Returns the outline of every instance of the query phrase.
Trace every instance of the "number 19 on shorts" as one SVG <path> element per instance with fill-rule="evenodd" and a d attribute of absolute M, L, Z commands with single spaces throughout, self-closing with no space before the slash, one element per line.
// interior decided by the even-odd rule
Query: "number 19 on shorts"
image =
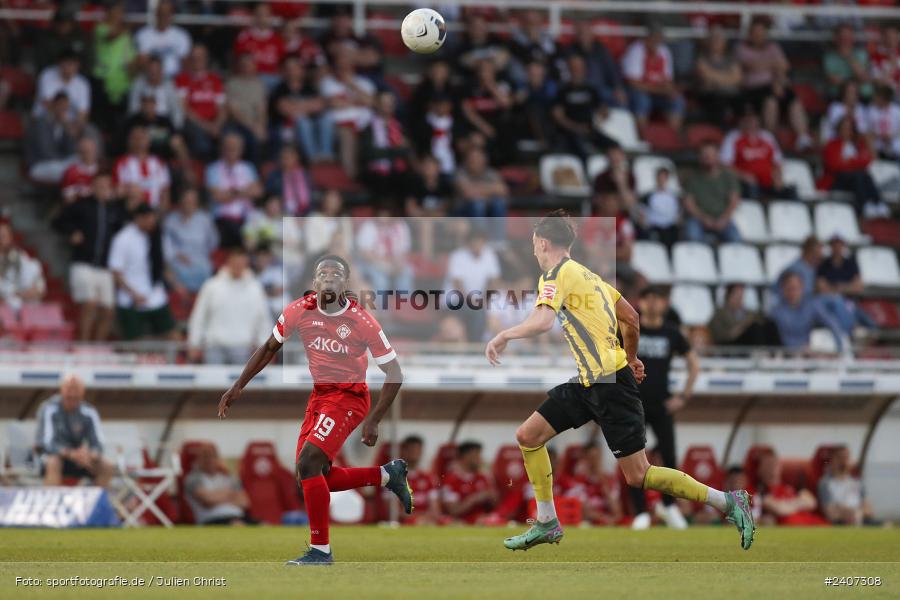
<path fill-rule="evenodd" d="M 320 413 L 313 432 L 317 438 L 323 441 L 332 431 L 335 425 L 334 419 L 325 415 L 324 413 Z"/>

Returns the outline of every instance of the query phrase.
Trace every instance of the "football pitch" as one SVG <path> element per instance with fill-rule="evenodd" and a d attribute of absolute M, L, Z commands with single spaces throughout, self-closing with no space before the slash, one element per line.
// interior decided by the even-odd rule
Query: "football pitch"
<path fill-rule="evenodd" d="M 388 527 L 333 527 L 332 543 L 337 563 L 329 567 L 289 568 L 282 563 L 305 550 L 306 528 L 193 528 L 125 530 L 0 530 L 0 598 L 106 597 L 215 598 L 388 598 L 392 600 L 489 599 L 664 598 L 818 598 L 851 594 L 856 598 L 900 598 L 900 529 L 762 529 L 752 549 L 746 552 L 739 549 L 738 534 L 731 528 L 714 527 L 674 531 L 659 528 L 639 533 L 620 528 L 568 528 L 562 544 L 513 553 L 502 548 L 502 538 L 519 529 L 444 527 L 386 528 Z M 852 591 L 839 591 L 825 584 L 826 578 L 880 578 L 880 586 L 854 585 Z M 36 578 L 41 585 L 26 585 L 26 578 Z M 99 579 L 108 580 L 103 588 L 94 587 Z"/>

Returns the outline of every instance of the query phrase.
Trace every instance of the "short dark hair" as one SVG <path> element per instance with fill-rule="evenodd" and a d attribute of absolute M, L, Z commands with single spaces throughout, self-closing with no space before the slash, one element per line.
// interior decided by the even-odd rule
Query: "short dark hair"
<path fill-rule="evenodd" d="M 316 260 L 314 267 L 317 270 L 319 266 L 322 262 L 329 261 L 337 262 L 343 266 L 348 277 L 350 273 L 350 266 L 348 262 L 342 257 L 338 255 L 334 254 L 329 254 L 323 256 Z"/>
<path fill-rule="evenodd" d="M 460 444 L 457 449 L 457 456 L 461 457 L 473 451 L 482 451 L 482 444 L 476 441 L 467 441 Z"/>
<path fill-rule="evenodd" d="M 574 242 L 576 235 L 576 228 L 568 212 L 563 209 L 558 209 L 549 213 L 537 221 L 533 228 L 534 234 L 549 241 L 556 246 L 563 247 L 567 249 L 571 247 Z"/>
<path fill-rule="evenodd" d="M 410 445 L 417 445 L 424 446 L 424 441 L 422 437 L 416 434 L 412 434 L 403 439 L 400 444 L 401 447 L 406 447 Z"/>
<path fill-rule="evenodd" d="M 745 473 L 743 467 L 738 465 L 732 465 L 727 469 L 726 476 L 732 476 L 741 474 Z"/>
<path fill-rule="evenodd" d="M 650 285 L 641 290 L 640 298 L 644 298 L 653 295 L 663 298 L 668 299 L 670 295 L 670 291 L 667 286 L 659 285 Z"/>

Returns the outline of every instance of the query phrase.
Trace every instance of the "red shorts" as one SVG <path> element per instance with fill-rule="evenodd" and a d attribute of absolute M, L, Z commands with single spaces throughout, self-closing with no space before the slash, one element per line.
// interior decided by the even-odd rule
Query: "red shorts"
<path fill-rule="evenodd" d="M 315 388 L 310 396 L 298 439 L 295 456 L 295 465 L 303 446 L 307 441 L 321 449 L 332 462 L 341 449 L 346 439 L 357 428 L 367 415 L 370 407 L 370 396 L 366 384 L 355 384 L 351 387 L 337 388 L 333 386 L 326 386 Z"/>

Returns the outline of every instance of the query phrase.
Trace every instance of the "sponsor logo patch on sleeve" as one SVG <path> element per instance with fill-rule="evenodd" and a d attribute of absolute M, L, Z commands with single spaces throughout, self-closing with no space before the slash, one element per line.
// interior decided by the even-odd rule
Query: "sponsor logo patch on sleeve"
<path fill-rule="evenodd" d="M 557 291 L 557 287 L 555 283 L 545 283 L 541 291 L 538 301 L 544 300 L 551 301 L 555 298 Z"/>

